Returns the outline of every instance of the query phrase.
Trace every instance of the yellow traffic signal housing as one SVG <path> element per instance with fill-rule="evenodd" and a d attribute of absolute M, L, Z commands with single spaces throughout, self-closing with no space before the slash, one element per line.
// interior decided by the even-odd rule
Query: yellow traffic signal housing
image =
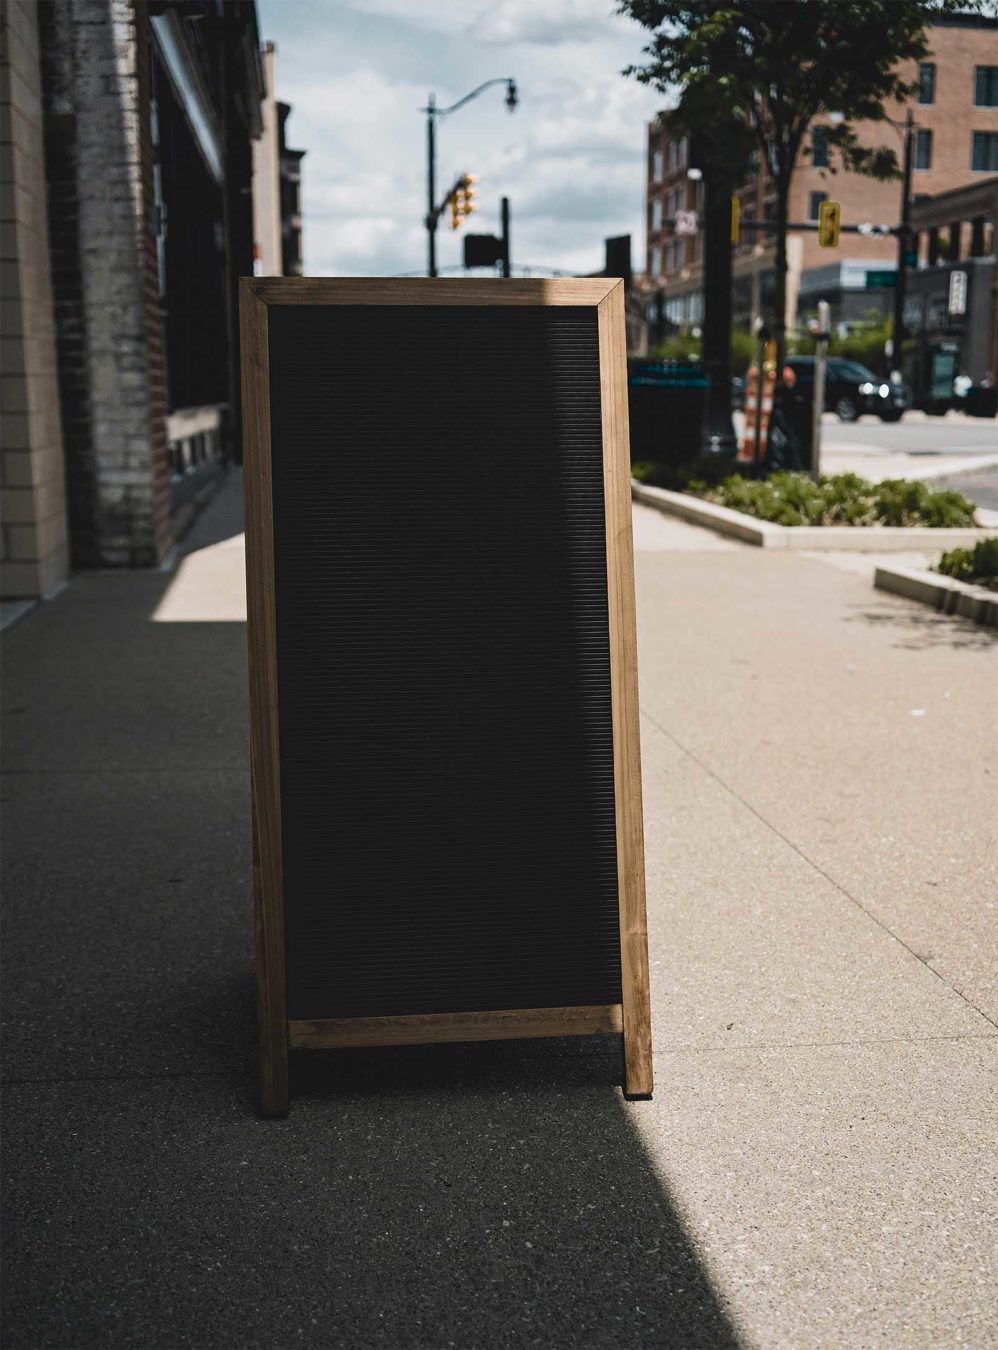
<path fill-rule="evenodd" d="M 467 174 L 462 177 L 461 190 L 461 205 L 462 215 L 468 215 L 477 210 L 476 195 L 474 184 L 478 181 L 476 175 Z"/>
<path fill-rule="evenodd" d="M 838 201 L 824 200 L 819 206 L 818 242 L 821 247 L 833 248 L 838 246 L 840 237 L 841 221 L 841 205 Z"/>
<path fill-rule="evenodd" d="M 732 246 L 738 245 L 740 241 L 740 224 L 741 206 L 739 197 L 732 195 L 731 200 L 730 241 Z"/>
<path fill-rule="evenodd" d="M 449 199 L 451 219 L 451 228 L 456 231 L 459 228 L 462 221 L 462 214 L 459 199 L 459 195 L 456 191 Z"/>

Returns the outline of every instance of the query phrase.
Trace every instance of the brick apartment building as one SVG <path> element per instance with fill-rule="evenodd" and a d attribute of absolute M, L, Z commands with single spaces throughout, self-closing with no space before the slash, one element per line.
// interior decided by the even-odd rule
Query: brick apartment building
<path fill-rule="evenodd" d="M 931 55 L 918 67 L 905 71 L 906 79 L 919 82 L 913 109 L 916 124 L 912 197 L 914 201 L 975 183 L 998 172 L 998 19 L 975 15 L 956 15 L 940 21 L 931 31 Z M 688 179 L 688 148 L 685 139 L 669 136 L 669 113 L 662 113 L 647 129 L 647 285 L 660 291 L 657 301 L 667 323 L 686 329 L 702 320 L 702 242 L 699 235 L 681 237 L 663 223 L 679 209 L 702 209 L 702 184 Z M 894 238 L 844 235 L 836 252 L 819 247 L 815 233 L 791 232 L 788 237 L 787 324 L 792 325 L 822 298 L 830 301 L 837 319 L 861 319 L 872 307 L 889 313 L 893 289 L 867 285 L 867 275 L 896 269 L 897 245 Z M 841 202 L 843 223 L 897 223 L 900 216 L 900 183 L 884 183 L 852 173 L 831 173 L 820 121 L 812 129 L 809 151 L 795 171 L 789 206 L 790 221 L 817 221 L 820 202 L 828 197 Z M 775 251 L 771 237 L 743 235 L 733 257 L 733 305 L 735 322 L 746 324 L 772 307 Z M 743 218 L 763 220 L 775 218 L 775 184 L 758 159 L 749 178 L 738 190 Z M 962 246 L 988 254 L 995 252 L 995 214 L 992 210 L 967 235 Z M 899 161 L 902 156 L 903 134 L 886 124 L 856 124 L 861 144 L 897 143 Z M 920 265 L 927 265 L 948 241 L 946 232 L 920 239 Z M 903 122 L 907 106 L 895 105 L 887 111 L 896 122 Z"/>
<path fill-rule="evenodd" d="M 56 590 L 73 568 L 157 565 L 226 461 L 240 456 L 237 278 L 254 272 L 253 143 L 261 134 L 265 81 L 254 0 L 5 0 L 0 6 L 0 149 L 3 155 L 2 244 L 2 570 L 2 598 L 34 599 Z"/>

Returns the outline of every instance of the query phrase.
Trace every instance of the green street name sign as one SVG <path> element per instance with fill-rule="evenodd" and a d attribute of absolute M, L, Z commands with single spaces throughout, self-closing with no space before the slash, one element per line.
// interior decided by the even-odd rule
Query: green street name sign
<path fill-rule="evenodd" d="M 865 288 L 896 288 L 897 273 L 893 270 L 889 271 L 867 271 L 865 275 Z"/>

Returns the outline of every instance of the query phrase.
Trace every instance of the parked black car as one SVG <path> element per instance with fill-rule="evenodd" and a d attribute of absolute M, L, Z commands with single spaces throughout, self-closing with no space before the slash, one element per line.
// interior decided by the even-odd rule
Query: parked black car
<path fill-rule="evenodd" d="M 827 362 L 824 409 L 835 412 L 842 422 L 855 422 L 862 413 L 873 413 L 886 422 L 895 422 L 900 420 L 905 410 L 911 406 L 911 392 L 906 384 L 884 381 L 862 364 L 846 358 L 830 357 Z M 793 372 L 799 385 L 813 388 L 814 374 L 814 356 L 794 356 L 787 359 L 786 367 Z"/>

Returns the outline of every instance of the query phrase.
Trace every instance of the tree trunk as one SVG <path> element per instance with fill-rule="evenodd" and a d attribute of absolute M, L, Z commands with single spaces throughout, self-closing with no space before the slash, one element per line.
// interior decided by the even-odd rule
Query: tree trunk
<path fill-rule="evenodd" d="M 732 176 L 723 166 L 707 163 L 704 167 L 704 210 L 703 233 L 704 263 L 704 307 L 702 357 L 704 369 L 710 381 L 703 440 L 703 453 L 735 455 L 737 444 L 731 414 L 730 379 L 730 350 L 732 291 L 732 258 L 730 236 Z"/>
<path fill-rule="evenodd" d="M 787 284 L 787 226 L 788 216 L 789 178 L 780 173 L 777 178 L 776 224 L 777 230 L 776 244 L 773 333 L 777 346 L 777 383 L 781 385 L 786 349 L 786 325 L 785 321 Z"/>

